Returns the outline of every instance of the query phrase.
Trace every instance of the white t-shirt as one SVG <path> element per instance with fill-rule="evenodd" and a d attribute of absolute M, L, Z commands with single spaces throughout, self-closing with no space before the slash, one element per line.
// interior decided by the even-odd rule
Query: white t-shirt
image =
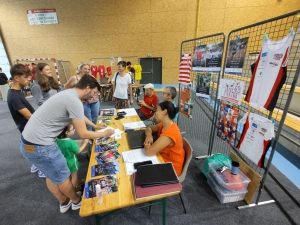
<path fill-rule="evenodd" d="M 251 112 L 248 116 L 247 112 L 239 122 L 244 124 L 244 129 L 237 148 L 258 166 L 262 167 L 262 161 L 267 149 L 266 149 L 269 143 L 274 136 L 274 125 L 271 120 L 265 117 L 252 113 Z"/>
<path fill-rule="evenodd" d="M 131 75 L 128 73 L 126 73 L 124 77 L 121 77 L 120 74 L 117 76 L 117 80 L 115 81 L 116 74 L 119 72 L 116 72 L 113 77 L 112 82 L 116 82 L 116 87 L 113 96 L 114 97 L 121 99 L 128 99 L 128 95 L 127 91 L 128 87 L 131 83 Z"/>

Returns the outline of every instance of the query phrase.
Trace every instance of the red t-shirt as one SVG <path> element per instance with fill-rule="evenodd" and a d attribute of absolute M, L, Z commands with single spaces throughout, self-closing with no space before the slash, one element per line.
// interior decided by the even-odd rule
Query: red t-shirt
<path fill-rule="evenodd" d="M 97 78 L 97 74 L 98 70 L 97 72 L 97 66 L 93 65 L 90 67 L 91 73 L 95 78 Z"/>
<path fill-rule="evenodd" d="M 112 75 L 112 69 L 109 65 L 106 69 L 107 73 L 109 76 Z"/>
<path fill-rule="evenodd" d="M 144 97 L 144 101 L 147 105 L 152 107 L 157 108 L 159 101 L 158 97 L 154 91 L 152 95 L 153 96 L 150 96 L 146 94 Z M 152 117 L 154 113 L 154 112 L 143 106 L 139 109 L 147 118 L 148 118 Z"/>
<path fill-rule="evenodd" d="M 105 78 L 105 67 L 103 65 L 99 65 L 98 67 L 98 71 L 101 79 Z"/>
<path fill-rule="evenodd" d="M 36 67 L 33 67 L 31 72 L 32 74 L 31 80 L 35 80 L 36 78 L 35 79 L 36 75 Z"/>

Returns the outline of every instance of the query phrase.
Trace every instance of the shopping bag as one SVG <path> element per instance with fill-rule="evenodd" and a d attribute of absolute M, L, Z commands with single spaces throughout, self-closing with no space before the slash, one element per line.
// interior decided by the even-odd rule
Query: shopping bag
<path fill-rule="evenodd" d="M 214 162 L 219 164 L 221 168 L 223 166 L 231 167 L 231 163 L 232 159 L 228 156 L 224 154 L 218 153 L 210 157 L 207 157 L 201 172 L 207 177 L 207 175 L 209 171 L 209 163 Z"/>

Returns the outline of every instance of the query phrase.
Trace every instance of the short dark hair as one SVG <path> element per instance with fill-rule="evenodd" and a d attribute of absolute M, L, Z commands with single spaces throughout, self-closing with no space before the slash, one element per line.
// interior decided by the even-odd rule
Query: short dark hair
<path fill-rule="evenodd" d="M 92 89 L 96 88 L 96 86 L 99 92 L 100 90 L 100 85 L 96 79 L 92 76 L 88 74 L 84 74 L 75 86 L 75 88 L 82 89 L 82 90 L 86 88 L 88 86 Z"/>
<path fill-rule="evenodd" d="M 129 61 L 125 64 L 127 64 L 127 66 L 131 65 L 131 62 Z"/>
<path fill-rule="evenodd" d="M 168 101 L 164 101 L 164 102 L 159 103 L 160 108 L 163 110 L 165 110 L 166 108 L 169 118 L 173 120 L 178 112 L 179 112 L 179 108 L 174 106 L 174 104 Z"/>
<path fill-rule="evenodd" d="M 2 70 L 1 66 L 0 69 L 1 70 Z"/>
<path fill-rule="evenodd" d="M 67 138 L 66 132 L 70 130 L 68 129 L 72 128 L 70 127 L 74 125 L 71 123 L 67 125 L 63 130 L 57 137 L 57 138 L 62 139 Z"/>
<path fill-rule="evenodd" d="M 28 68 L 24 65 L 19 63 L 20 64 L 17 64 L 13 65 L 10 69 L 10 73 L 13 78 L 16 76 L 20 76 L 25 75 L 27 78 L 27 76 L 31 76 L 32 75 L 30 69 Z"/>
<path fill-rule="evenodd" d="M 171 86 L 167 86 L 166 88 L 168 88 L 168 91 L 171 96 L 172 100 L 173 98 L 174 100 L 177 95 L 177 91 L 175 87 Z"/>
<path fill-rule="evenodd" d="M 119 61 L 117 65 L 122 65 L 122 67 L 126 67 L 126 62 L 124 61 Z"/>
<path fill-rule="evenodd" d="M 33 63 L 35 62 L 31 63 L 32 66 L 37 64 Z"/>

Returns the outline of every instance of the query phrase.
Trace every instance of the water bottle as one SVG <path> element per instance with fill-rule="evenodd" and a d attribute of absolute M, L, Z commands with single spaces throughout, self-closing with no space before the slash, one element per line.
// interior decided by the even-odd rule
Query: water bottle
<path fill-rule="evenodd" d="M 103 202 L 103 197 L 101 187 L 98 183 L 96 186 L 96 195 L 98 200 L 98 204 L 102 204 Z"/>

